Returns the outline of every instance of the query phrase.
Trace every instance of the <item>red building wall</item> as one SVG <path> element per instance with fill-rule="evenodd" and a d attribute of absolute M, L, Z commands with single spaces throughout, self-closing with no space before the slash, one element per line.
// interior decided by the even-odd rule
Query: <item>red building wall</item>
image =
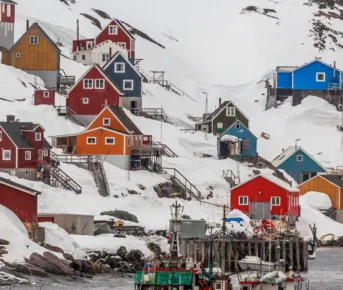
<path fill-rule="evenodd" d="M 280 206 L 273 205 L 271 211 L 271 215 L 287 215 L 289 211 L 289 200 L 290 196 L 295 196 L 298 205 L 299 194 L 297 193 L 289 192 L 266 179 L 260 176 L 232 190 L 230 198 L 230 204 L 232 209 L 238 209 L 243 212 L 249 215 L 249 208 L 250 202 L 271 202 L 271 197 L 280 197 Z M 248 196 L 248 205 L 239 205 L 239 196 Z M 291 210 L 294 214 L 298 213 L 298 208 L 300 207 L 293 206 Z"/>
<path fill-rule="evenodd" d="M 0 3 L 0 10 L 1 18 L 1 22 L 14 23 L 15 23 L 15 6 L 14 4 Z M 10 9 L 10 16 L 8 16 L 7 11 L 7 9 Z"/>
<path fill-rule="evenodd" d="M 94 39 L 82 39 L 78 41 L 77 40 L 73 40 L 72 46 L 72 50 L 73 52 L 77 51 L 77 45 L 79 42 L 80 50 L 80 51 L 85 50 L 86 50 L 86 45 L 87 41 L 92 41 L 93 43 L 93 47 L 94 45 Z"/>
<path fill-rule="evenodd" d="M 34 105 L 55 105 L 55 91 L 51 90 L 35 90 L 34 97 Z M 44 93 L 48 91 L 49 97 L 44 97 Z"/>
<path fill-rule="evenodd" d="M 16 148 L 15 146 L 7 135 L 0 126 L 0 130 L 2 137 L 0 141 L 0 168 L 16 168 Z M 3 160 L 3 150 L 11 150 L 11 160 Z"/>
<path fill-rule="evenodd" d="M 54 217 L 52 216 L 38 216 L 38 222 L 50 222 L 54 223 L 55 221 Z"/>
<path fill-rule="evenodd" d="M 132 47 L 131 39 L 127 34 L 118 24 L 114 19 L 110 24 L 108 24 L 104 30 L 96 37 L 95 41 L 96 45 L 97 45 L 105 41 L 110 40 L 114 42 L 125 42 L 126 46 L 126 48 L 128 51 L 128 57 L 131 58 L 135 58 L 135 52 L 130 50 L 134 49 L 134 47 Z M 118 27 L 118 33 L 117 35 L 113 35 L 109 34 L 109 25 L 117 25 Z"/>
<path fill-rule="evenodd" d="M 18 189 L 13 188 L 3 184 L 0 184 L 0 204 L 8 208 L 16 214 L 22 222 L 31 221 L 37 221 L 37 196 L 31 195 L 27 193 L 23 192 Z"/>
<path fill-rule="evenodd" d="M 104 79 L 104 77 L 99 70 L 94 66 L 84 77 L 84 79 L 93 79 L 93 89 L 83 89 L 83 79 L 73 87 L 68 96 L 66 102 L 67 107 L 71 109 L 79 115 L 98 115 L 104 107 L 107 99 L 107 105 L 119 105 L 119 94 L 116 90 L 110 83 L 105 80 L 105 89 L 94 89 L 95 85 L 95 79 Z M 89 98 L 89 104 L 83 104 L 83 98 Z"/>

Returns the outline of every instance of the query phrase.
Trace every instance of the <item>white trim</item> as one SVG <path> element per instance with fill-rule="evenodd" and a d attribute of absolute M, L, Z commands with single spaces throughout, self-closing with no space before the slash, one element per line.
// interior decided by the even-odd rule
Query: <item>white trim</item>
<path fill-rule="evenodd" d="M 116 144 L 115 139 L 115 137 L 105 137 L 105 145 L 115 145 Z M 113 140 L 113 143 L 108 143 L 108 141 L 106 140 L 111 139 Z"/>
<path fill-rule="evenodd" d="M 125 63 L 129 65 L 136 73 L 141 79 L 141 81 L 143 81 L 143 77 L 142 76 L 137 70 L 131 62 L 126 59 L 126 57 L 119 51 L 118 51 L 112 56 L 111 60 L 102 68 L 105 70 L 107 69 L 109 65 L 113 63 L 118 56 L 122 56 L 122 57 L 125 61 Z M 126 71 L 126 68 L 125 69 Z"/>
<path fill-rule="evenodd" d="M 87 145 L 96 145 L 97 143 L 97 137 L 86 137 L 86 141 Z M 96 141 L 93 143 L 89 143 L 89 139 L 93 139 Z"/>
<path fill-rule="evenodd" d="M 5 182 L 2 180 L 0 180 L 0 184 L 3 184 L 9 187 L 19 190 L 19 191 L 27 193 L 31 195 L 36 196 L 38 194 L 39 194 L 41 193 L 35 190 L 31 190 L 35 192 L 33 192 L 29 191 L 13 185 L 9 183 Z M 6 180 L 13 182 L 15 182 L 8 179 Z M 16 184 L 20 185 L 19 183 Z"/>
<path fill-rule="evenodd" d="M 118 29 L 119 31 L 118 26 L 119 25 L 115 24 L 117 25 L 109 24 L 107 28 L 108 28 L 108 34 L 111 35 L 118 35 Z M 115 32 L 111 32 L 111 28 L 113 27 L 115 28 Z"/>
<path fill-rule="evenodd" d="M 0 131 L 0 141 L 2 141 L 2 131 Z"/>
<path fill-rule="evenodd" d="M 324 65 L 333 69 L 333 67 L 326 63 L 318 59 L 315 59 L 315 60 L 308 62 L 310 63 L 305 63 L 305 64 L 293 70 L 293 72 L 300 69 L 313 63 L 317 61 L 318 62 L 319 62 Z M 343 71 L 336 68 L 336 71 L 338 71 L 342 73 L 343 73 Z"/>
<path fill-rule="evenodd" d="M 271 206 L 280 206 L 281 204 L 281 200 L 280 196 L 271 196 L 270 201 Z M 278 203 L 273 204 L 273 198 L 279 201 L 278 202 Z"/>
<path fill-rule="evenodd" d="M 17 58 L 21 57 L 21 53 L 19 52 L 16 53 L 16 58 Z"/>
<path fill-rule="evenodd" d="M 223 129 L 223 122 L 217 122 L 216 126 L 218 130 L 219 129 Z M 219 125 L 220 123 L 220 127 Z"/>
<path fill-rule="evenodd" d="M 32 45 L 39 45 L 39 35 L 30 35 L 29 38 L 29 44 Z M 37 39 L 37 43 L 33 43 L 32 40 L 33 39 Z"/>
<path fill-rule="evenodd" d="M 304 160 L 303 155 L 299 154 L 298 154 L 296 156 L 296 161 L 299 162 L 303 162 L 303 158 Z"/>
<path fill-rule="evenodd" d="M 326 80 L 326 73 L 324 72 L 317 72 L 316 75 L 316 82 L 325 82 Z M 318 77 L 319 75 L 323 75 L 323 80 L 319 80 Z"/>
<path fill-rule="evenodd" d="M 42 133 L 40 132 L 35 132 L 35 141 L 42 141 Z M 39 136 L 39 138 L 36 137 Z"/>
<path fill-rule="evenodd" d="M 103 126 L 110 126 L 111 122 L 111 118 L 103 118 L 103 124 L 102 122 Z M 108 120 L 108 124 L 105 124 L 105 120 Z"/>
<path fill-rule="evenodd" d="M 128 137 L 129 139 L 129 136 L 124 136 L 123 139 L 124 137 L 123 148 L 124 155 L 126 155 L 126 141 Z"/>
<path fill-rule="evenodd" d="M 331 184 L 339 189 L 341 189 L 338 185 L 323 177 L 322 176 L 321 174 L 318 174 L 305 181 L 299 184 L 298 183 L 298 188 L 304 184 L 318 177 L 322 178 L 325 181 Z"/>
<path fill-rule="evenodd" d="M 16 163 L 15 167 L 16 165 L 16 169 L 20 167 L 18 165 L 19 161 L 19 155 L 18 157 L 19 153 L 18 155 L 19 151 L 17 147 L 16 148 Z"/>
<path fill-rule="evenodd" d="M 11 161 L 12 156 L 11 152 L 13 151 L 9 150 L 5 149 L 7 150 L 2 150 L 2 161 Z M 10 152 L 8 153 L 10 153 L 10 157 L 9 158 L 5 158 L 4 155 L 6 153 Z"/>
<path fill-rule="evenodd" d="M 95 90 L 96 89 L 105 89 L 105 79 L 94 79 Z M 102 80 L 102 82 L 103 86 L 99 86 L 99 88 L 97 85 L 97 81 L 101 81 L 98 83 L 100 84 Z"/>
<path fill-rule="evenodd" d="M 228 128 L 219 136 L 219 139 L 226 134 L 227 130 L 228 131 L 234 126 L 238 123 L 239 123 L 242 128 L 242 125 L 245 129 L 249 131 L 252 135 L 253 136 L 257 139 L 257 137 L 252 133 L 253 132 L 249 130 L 241 121 L 238 120 L 235 122 Z"/>
<path fill-rule="evenodd" d="M 107 29 L 109 28 L 107 27 L 113 23 L 114 22 L 115 24 L 114 25 L 116 25 L 121 28 L 126 35 L 132 40 L 134 40 L 133 36 L 130 36 L 130 34 L 128 34 L 126 30 L 122 28 L 123 24 L 122 23 L 121 24 L 119 20 L 115 19 L 111 19 L 107 26 L 102 30 L 98 33 L 98 35 L 94 38 L 94 42 L 96 46 L 97 45 L 96 40 L 100 35 L 101 33 Z"/>
<path fill-rule="evenodd" d="M 49 98 L 50 96 L 50 92 L 48 91 L 43 91 L 43 97 L 45 98 Z M 46 96 L 46 94 L 47 94 L 47 95 Z"/>
<path fill-rule="evenodd" d="M 201 127 L 200 126 L 200 131 L 203 132 L 208 133 L 209 131 L 209 125 L 200 125 Z M 206 131 L 204 130 L 203 129 L 203 128 L 207 130 Z"/>
<path fill-rule="evenodd" d="M 99 129 L 105 130 L 112 133 L 121 135 L 126 136 L 130 135 L 131 134 L 120 132 L 115 130 L 111 130 L 111 129 L 104 127 L 100 126 L 90 130 L 87 130 L 87 127 L 85 130 L 78 133 L 72 134 L 61 135 L 49 136 L 51 138 L 56 138 L 69 137 L 78 136 L 87 133 L 92 132 L 96 130 L 101 130 Z M 142 135 L 138 135 L 136 136 L 140 136 Z"/>
<path fill-rule="evenodd" d="M 236 115 L 236 108 L 234 106 L 228 107 L 230 106 L 226 106 L 226 116 L 229 117 L 235 117 Z M 232 111 L 234 112 L 231 112 Z"/>
<path fill-rule="evenodd" d="M 114 62 L 114 72 L 117 73 L 125 73 L 125 62 Z M 116 65 L 119 64 L 123 65 L 123 70 L 122 71 L 118 70 L 117 71 Z"/>
<path fill-rule="evenodd" d="M 43 151 L 43 155 L 44 157 L 48 157 L 49 155 L 49 150 L 48 149 L 44 149 Z"/>
<path fill-rule="evenodd" d="M 83 99 L 82 97 L 82 103 L 85 104 L 89 104 L 89 98 L 88 97 L 84 97 Z"/>
<path fill-rule="evenodd" d="M 20 131 L 28 132 L 32 132 L 35 131 L 39 126 L 44 132 L 45 130 L 42 126 L 38 124 L 37 126 L 30 130 L 22 130 Z M 23 149 L 22 147 L 21 149 Z"/>
<path fill-rule="evenodd" d="M 238 204 L 241 205 L 249 205 L 249 196 L 238 196 Z M 243 198 L 243 202 L 244 202 L 245 197 L 247 199 L 247 203 L 243 203 L 240 202 L 240 198 Z"/>
<path fill-rule="evenodd" d="M 236 123 L 235 127 L 236 129 L 240 129 L 240 124 L 238 123 Z"/>
<path fill-rule="evenodd" d="M 68 93 L 67 97 L 68 99 L 70 94 L 76 86 L 81 82 L 90 71 L 94 68 L 101 73 L 104 78 L 105 78 L 107 82 L 109 82 L 112 87 L 117 91 L 119 95 L 124 95 L 124 93 L 105 75 L 103 71 L 98 65 L 94 63 L 79 79 L 70 90 Z"/>
<path fill-rule="evenodd" d="M 123 90 L 126 91 L 133 91 L 134 89 L 134 80 L 130 80 L 124 79 L 123 82 Z M 125 88 L 125 83 L 131 83 L 131 88 Z"/>
<path fill-rule="evenodd" d="M 94 83 L 94 80 L 92 79 L 87 78 L 83 79 L 83 89 L 87 89 L 85 90 L 89 89 L 93 89 L 94 85 L 93 81 Z M 85 87 L 85 84 L 87 80 L 91 86 L 87 87 Z"/>
<path fill-rule="evenodd" d="M 25 151 L 25 160 L 31 160 L 31 151 Z M 27 158 L 26 154 L 29 153 L 29 158 Z"/>

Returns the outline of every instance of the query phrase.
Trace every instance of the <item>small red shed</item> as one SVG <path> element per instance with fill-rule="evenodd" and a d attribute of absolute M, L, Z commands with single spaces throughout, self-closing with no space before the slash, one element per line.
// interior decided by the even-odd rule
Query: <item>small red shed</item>
<path fill-rule="evenodd" d="M 53 90 L 35 90 L 34 95 L 34 105 L 55 105 L 55 91 Z"/>
<path fill-rule="evenodd" d="M 28 222 L 33 222 L 37 221 L 37 196 L 40 192 L 17 183 L 5 178 L 0 177 L 0 204 L 6 207 L 15 213 L 23 223 Z"/>
<path fill-rule="evenodd" d="M 295 216 L 300 216 L 299 201 L 299 189 L 291 187 L 289 184 L 272 175 L 257 175 L 232 188 L 230 198 L 230 205 L 232 209 L 237 209 L 254 219 L 274 218 L 278 219 L 281 216 L 286 216 L 290 215 Z"/>

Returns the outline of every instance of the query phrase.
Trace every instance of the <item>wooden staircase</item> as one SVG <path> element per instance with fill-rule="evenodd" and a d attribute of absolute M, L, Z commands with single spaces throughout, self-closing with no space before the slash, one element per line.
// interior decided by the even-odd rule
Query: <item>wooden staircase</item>
<path fill-rule="evenodd" d="M 153 142 L 153 145 L 156 146 L 160 147 L 162 149 L 161 152 L 163 156 L 174 158 L 179 156 L 169 147 L 165 144 L 163 144 L 159 142 Z"/>
<path fill-rule="evenodd" d="M 92 172 L 93 177 L 96 183 L 98 190 L 101 195 L 105 197 L 110 195 L 110 191 L 105 171 L 103 167 L 103 163 L 100 155 L 76 155 L 72 154 L 64 155 L 59 155 L 51 152 L 51 158 L 57 165 L 61 162 L 76 165 L 80 167 L 88 170 Z"/>
<path fill-rule="evenodd" d="M 132 113 L 137 116 L 139 116 L 151 119 L 162 121 L 166 123 L 172 124 L 171 120 L 169 118 L 165 112 L 163 108 L 134 108 L 136 109 L 132 109 Z"/>
<path fill-rule="evenodd" d="M 69 119 L 76 124 L 81 126 L 86 127 L 91 123 L 85 119 L 81 116 L 76 114 L 72 109 L 68 108 L 66 110 L 66 115 L 68 119 Z"/>
<path fill-rule="evenodd" d="M 231 170 L 223 170 L 223 178 L 229 183 L 231 188 L 240 184 L 240 177 L 235 175 L 233 171 Z"/>
<path fill-rule="evenodd" d="M 202 196 L 200 191 L 178 170 L 176 168 L 162 167 L 162 168 L 165 172 L 166 173 L 170 175 L 170 180 L 175 183 L 179 185 L 185 192 L 188 196 L 189 200 L 190 199 L 194 198 L 200 201 Z"/>
<path fill-rule="evenodd" d="M 82 190 L 82 187 L 68 175 L 62 170 L 58 167 L 46 162 L 45 163 L 44 161 L 43 166 L 46 176 L 44 179 L 45 183 L 46 183 L 53 187 L 59 187 L 64 189 L 73 191 L 77 194 L 81 194 Z"/>

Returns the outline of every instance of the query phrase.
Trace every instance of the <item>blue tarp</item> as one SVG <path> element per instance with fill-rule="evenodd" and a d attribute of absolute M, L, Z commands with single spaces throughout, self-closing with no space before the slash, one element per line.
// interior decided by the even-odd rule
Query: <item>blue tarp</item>
<path fill-rule="evenodd" d="M 226 222 L 237 222 L 238 223 L 243 222 L 243 219 L 240 217 L 237 217 L 233 218 L 226 218 Z"/>

